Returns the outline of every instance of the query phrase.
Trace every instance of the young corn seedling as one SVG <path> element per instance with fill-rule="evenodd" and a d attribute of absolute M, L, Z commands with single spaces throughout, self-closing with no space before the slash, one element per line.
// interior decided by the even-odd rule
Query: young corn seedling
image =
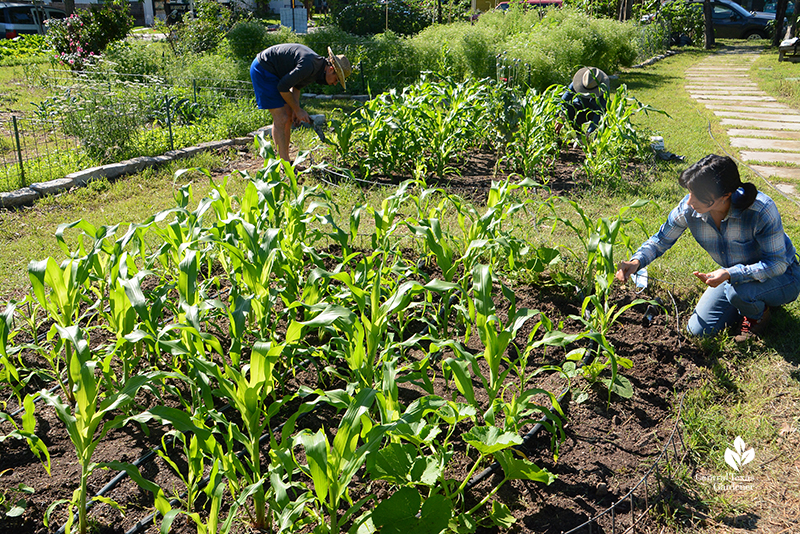
<path fill-rule="evenodd" d="M 614 258 L 614 247 L 621 243 L 630 249 L 630 239 L 623 227 L 632 222 L 636 222 L 647 234 L 644 222 L 638 217 L 626 217 L 627 211 L 647 205 L 648 201 L 642 200 L 637 200 L 631 204 L 620 209 L 616 218 L 611 219 L 603 217 L 594 222 L 577 202 L 566 199 L 567 203 L 572 206 L 579 218 L 578 223 L 559 215 L 559 209 L 553 200 L 546 205 L 553 213 L 553 231 L 556 223 L 560 222 L 573 231 L 582 246 L 584 257 L 567 246 L 563 247 L 569 252 L 583 265 L 579 278 L 573 282 L 583 295 L 589 295 L 602 286 L 597 284 L 598 277 L 606 279 L 614 275 L 617 267 Z"/>
<path fill-rule="evenodd" d="M 379 447 L 384 430 L 380 427 L 371 428 L 368 412 L 374 401 L 376 391 L 363 388 L 350 402 L 346 412 L 340 421 L 336 435 L 332 443 L 322 429 L 313 434 L 309 431 L 303 431 L 294 438 L 293 454 L 300 469 L 313 483 L 316 502 L 327 514 L 327 520 L 320 514 L 320 531 L 338 534 L 343 523 L 367 501 L 374 497 L 368 496 L 354 504 L 350 498 L 348 487 L 352 479 L 362 467 L 368 454 Z M 343 516 L 339 516 L 339 505 L 343 498 L 353 505 Z M 295 451 L 298 447 L 302 447 L 307 463 L 303 464 L 298 460 Z M 367 436 L 364 443 L 359 446 L 359 438 L 362 432 Z"/>
<path fill-rule="evenodd" d="M 12 425 L 14 430 L 4 435 L 0 435 L 0 442 L 9 438 L 22 439 L 26 440 L 32 452 L 41 460 L 46 471 L 50 475 L 51 463 L 49 452 L 44 442 L 35 433 L 35 425 L 36 427 L 34 396 L 27 394 L 22 401 L 23 409 L 21 417 L 22 426 L 20 427 L 14 419 L 8 414 L 0 411 L 0 420 L 6 421 Z"/>
<path fill-rule="evenodd" d="M 196 358 L 192 360 L 192 364 L 208 376 L 216 379 L 218 386 L 218 394 L 230 402 L 237 412 L 241 415 L 245 432 L 241 432 L 235 425 L 227 425 L 231 436 L 243 445 L 247 452 L 247 469 L 242 473 L 250 484 L 255 484 L 262 478 L 263 474 L 260 457 L 260 438 L 269 424 L 271 418 L 283 404 L 282 400 L 273 400 L 267 406 L 267 400 L 273 395 L 275 384 L 274 367 L 279 360 L 286 345 L 258 342 L 253 345 L 249 365 L 241 372 L 226 364 L 222 370 L 215 364 Z M 266 527 L 266 498 L 264 488 L 260 487 L 253 495 L 255 511 L 253 521 L 254 526 L 261 528 Z"/>
<path fill-rule="evenodd" d="M 119 391 L 107 396 L 102 392 L 94 375 L 97 362 L 94 358 L 79 326 L 55 326 L 65 343 L 72 347 L 68 364 L 68 370 L 74 390 L 75 408 L 64 404 L 60 397 L 43 390 L 39 393 L 45 401 L 54 408 L 57 416 L 66 427 L 70 440 L 73 444 L 81 470 L 79 487 L 74 491 L 72 499 L 68 503 L 68 518 L 66 524 L 67 533 L 71 533 L 74 522 L 74 510 L 77 509 L 78 519 L 78 533 L 84 534 L 88 532 L 87 500 L 88 496 L 88 480 L 97 465 L 91 461 L 94 450 L 110 430 L 124 426 L 129 418 L 125 415 L 112 416 L 115 411 L 131 403 L 139 390 L 158 379 L 166 377 L 167 373 L 153 372 L 132 377 Z M 47 512 L 48 518 L 53 508 L 66 501 L 57 501 L 50 506 Z"/>

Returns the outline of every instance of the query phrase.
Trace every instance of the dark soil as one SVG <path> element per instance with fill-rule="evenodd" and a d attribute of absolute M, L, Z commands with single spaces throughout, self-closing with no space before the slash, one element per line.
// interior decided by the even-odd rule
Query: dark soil
<path fill-rule="evenodd" d="M 563 403 L 566 416 L 565 437 L 559 448 L 556 462 L 548 432 L 538 432 L 526 449 L 530 459 L 558 476 L 550 487 L 531 482 L 509 481 L 496 497 L 510 508 L 517 521 L 508 532 L 557 533 L 568 531 L 617 502 L 644 477 L 674 429 L 676 397 L 695 385 L 698 366 L 705 365 L 702 353 L 679 333 L 675 312 L 686 312 L 686 304 L 678 302 L 671 315 L 657 315 L 650 324 L 643 317 L 644 305 L 629 309 L 612 329 L 609 338 L 619 357 L 631 359 L 634 367 L 621 371 L 634 384 L 634 396 L 628 400 L 614 396 L 608 404 L 608 391 L 578 378 Z M 63 505 L 52 512 L 49 526 L 44 525 L 45 512 L 54 501 L 70 498 L 80 479 L 75 453 L 63 426 L 49 407 L 37 405 L 37 435 L 46 442 L 52 458 L 52 471 L 50 477 L 22 440 L 10 439 L 0 442 L 0 488 L 11 502 L 23 496 L 13 490 L 23 483 L 35 489 L 22 516 L 11 519 L 0 513 L 0 533 L 41 534 L 54 532 L 67 520 Z M 90 511 L 100 533 L 125 533 L 152 512 L 153 497 L 126 478 L 105 495 L 124 506 L 121 512 L 101 503 Z M 579 298 L 546 287 L 521 285 L 514 287 L 518 307 L 539 310 L 555 323 L 564 322 L 563 330 L 578 332 L 583 327 L 569 315 L 581 313 Z M 134 424 L 110 433 L 95 450 L 94 462 L 118 460 L 132 462 L 159 444 L 165 429 L 151 425 L 149 436 Z M 465 165 L 462 174 L 446 182 L 456 193 L 472 191 L 471 196 L 485 195 L 492 179 L 500 179 L 492 155 L 477 154 Z M 575 189 L 580 178 L 576 163 L 581 155 L 568 150 L 545 179 L 553 190 Z M 183 486 L 163 460 L 156 458 L 141 465 L 142 474 L 160 484 L 167 494 L 180 492 Z M 329 408 L 315 411 L 298 423 L 298 427 L 335 429 L 340 414 Z M 502 478 L 500 472 L 490 475 L 470 490 L 466 505 L 470 507 L 481 500 Z M 317 388 L 318 375 L 315 368 L 301 368 L 285 382 L 288 390 L 304 385 Z M 556 374 L 540 374 L 530 385 L 559 394 L 567 384 Z M 563 361 L 564 351 L 551 349 L 534 353 L 529 362 L 530 368 Z M 463 481 L 472 465 L 468 457 L 457 454 L 447 475 Z M 90 492 L 95 494 L 118 473 L 110 470 L 97 470 L 90 479 Z M 352 495 L 354 500 L 371 492 L 384 499 L 388 490 L 379 484 L 370 487 L 354 485 Z M 241 160 L 230 162 L 233 168 L 255 170 L 262 162 L 243 153 Z M 620 506 L 615 513 L 616 528 L 630 524 L 630 507 Z M 173 525 L 172 532 L 181 533 L 197 532 L 195 527 L 180 516 Z M 662 528 L 649 517 L 637 526 L 636 532 L 659 532 Z M 653 298 L 656 294 L 633 295 L 621 289 L 613 297 L 621 304 L 638 297 Z M 455 387 L 441 380 L 435 383 L 436 393 L 450 399 Z M 401 393 L 403 402 L 410 402 L 421 390 L 406 382 Z M 611 516 L 600 519 L 593 532 L 611 532 Z M 151 522 L 138 532 L 157 533 L 159 527 Z M 524 347 L 531 328 L 520 333 L 517 342 Z M 251 528 L 240 522 L 233 527 L 235 532 L 251 532 Z M 574 398 L 581 390 L 589 395 L 579 404 Z M 0 436 L 8 432 L 11 427 L 4 421 L 0 427 Z M 230 169 L 217 169 L 217 173 L 226 174 Z M 481 527 L 482 532 L 497 531 Z"/>

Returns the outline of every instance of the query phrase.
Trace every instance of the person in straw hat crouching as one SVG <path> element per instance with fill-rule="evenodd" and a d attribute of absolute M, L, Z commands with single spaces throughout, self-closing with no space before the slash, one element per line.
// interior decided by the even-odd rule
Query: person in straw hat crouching
<path fill-rule="evenodd" d="M 259 53 L 251 64 L 250 72 L 258 109 L 268 109 L 273 119 L 272 135 L 279 157 L 289 162 L 289 148 L 292 125 L 302 122 L 310 123 L 309 114 L 299 106 L 301 89 L 312 83 L 332 85 L 339 83 L 346 89 L 346 79 L 352 72 L 351 64 L 344 55 L 335 55 L 328 46 L 328 58 L 319 55 L 310 48 L 300 44 L 289 43 L 271 46 Z"/>
<path fill-rule="evenodd" d="M 591 133 L 597 128 L 606 108 L 606 97 L 610 90 L 610 79 L 603 71 L 595 67 L 584 67 L 576 72 L 570 85 L 561 97 L 563 107 L 568 119 L 575 129 L 581 131 L 586 123 L 587 133 Z"/>

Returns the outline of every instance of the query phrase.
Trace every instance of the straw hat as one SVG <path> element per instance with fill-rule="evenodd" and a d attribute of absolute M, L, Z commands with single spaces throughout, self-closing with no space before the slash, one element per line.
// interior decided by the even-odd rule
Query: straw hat
<path fill-rule="evenodd" d="M 352 73 L 352 68 L 348 59 L 343 55 L 334 55 L 332 49 L 328 46 L 329 60 L 334 68 L 338 79 L 344 89 L 346 89 L 345 79 Z"/>
<path fill-rule="evenodd" d="M 610 89 L 610 79 L 603 71 L 595 67 L 584 67 L 577 71 L 573 77 L 572 84 L 575 91 L 582 94 L 592 94 L 599 95 L 601 89 L 607 93 Z"/>

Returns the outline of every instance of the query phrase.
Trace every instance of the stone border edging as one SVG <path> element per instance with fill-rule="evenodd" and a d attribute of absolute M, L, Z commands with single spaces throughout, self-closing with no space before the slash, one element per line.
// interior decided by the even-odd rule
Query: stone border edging
<path fill-rule="evenodd" d="M 0 192 L 0 209 L 18 208 L 32 205 L 35 201 L 44 196 L 56 194 L 75 187 L 82 187 L 94 180 L 103 178 L 112 179 L 142 171 L 144 168 L 160 165 L 178 159 L 192 156 L 203 151 L 229 146 L 239 146 L 244 145 L 252 141 L 259 131 L 271 136 L 271 124 L 242 137 L 217 141 L 204 142 L 195 146 L 169 151 L 159 156 L 142 156 L 120 162 L 90 168 L 68 174 L 63 178 L 37 183 L 9 192 Z M 327 100 L 334 98 L 345 97 L 362 102 L 369 100 L 367 95 L 321 95 L 305 94 L 306 97 Z M 318 114 L 309 116 L 315 126 L 324 126 L 327 122 L 325 114 Z"/>
<path fill-rule="evenodd" d="M 661 60 L 671 56 L 679 53 L 681 50 L 674 50 L 670 49 L 663 54 L 653 57 L 643 62 L 636 65 L 631 66 L 630 68 L 640 68 L 651 65 Z"/>
<path fill-rule="evenodd" d="M 218 141 L 205 142 L 195 146 L 169 151 L 159 156 L 143 156 L 120 162 L 90 168 L 70 173 L 63 178 L 51 180 L 46 182 L 38 182 L 17 190 L 8 192 L 0 192 L 0 208 L 17 208 L 31 205 L 38 199 L 45 196 L 59 193 L 74 187 L 82 187 L 94 180 L 102 178 L 113 179 L 124 175 L 136 173 L 146 168 L 163 164 L 178 159 L 189 157 L 204 151 L 229 146 L 242 146 L 252 141 L 253 135 L 249 136 Z"/>

